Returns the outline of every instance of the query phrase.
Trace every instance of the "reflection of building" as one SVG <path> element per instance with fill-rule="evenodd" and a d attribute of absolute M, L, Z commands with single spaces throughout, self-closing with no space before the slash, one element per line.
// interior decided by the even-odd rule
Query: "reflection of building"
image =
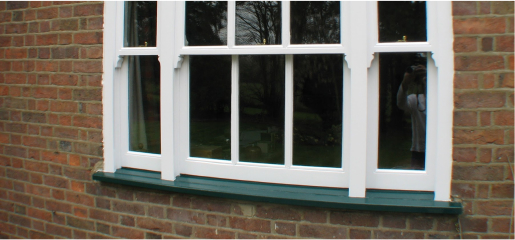
<path fill-rule="evenodd" d="M 137 188 L 114 183 L 107 184 L 92 180 L 93 165 L 109 157 L 113 150 L 104 144 L 103 134 L 113 130 L 103 126 L 107 110 L 117 113 L 120 109 L 102 109 L 102 105 L 109 97 L 101 94 L 109 79 L 102 79 L 104 58 L 103 39 L 109 32 L 103 29 L 104 19 L 114 12 L 103 10 L 104 4 L 95 2 L 0 2 L 0 186 L 0 237 L 11 238 L 97 238 L 117 237 L 126 238 L 167 238 L 180 237 L 203 238 L 289 237 L 338 238 L 513 238 L 513 148 L 513 2 L 453 2 L 454 79 L 447 79 L 454 82 L 452 195 L 463 202 L 463 213 L 459 215 L 395 212 L 391 209 L 373 209 L 385 211 L 337 209 L 324 206 L 297 206 L 295 202 L 268 203 L 260 198 L 230 199 L 223 195 L 208 197 L 182 192 L 173 193 L 146 189 L 148 183 L 140 182 Z M 159 173 L 140 172 L 134 179 L 150 179 Z M 274 196 L 283 197 L 288 191 L 276 191 Z M 248 192 L 256 192 L 255 188 L 249 187 Z"/>

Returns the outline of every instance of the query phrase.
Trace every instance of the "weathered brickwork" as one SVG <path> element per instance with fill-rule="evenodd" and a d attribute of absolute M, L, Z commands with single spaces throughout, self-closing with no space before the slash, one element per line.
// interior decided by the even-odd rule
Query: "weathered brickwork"
<path fill-rule="evenodd" d="M 513 199 L 514 193 L 513 176 L 514 146 L 514 97 L 514 67 L 513 63 L 514 53 L 514 2 L 454 2 L 453 7 L 455 40 L 454 44 L 455 56 L 455 71 L 454 159 L 452 190 L 455 195 L 463 200 L 465 213 L 460 217 L 463 233 L 470 237 L 487 237 L 506 238 L 510 232 L 513 239 Z"/>
<path fill-rule="evenodd" d="M 352 211 L 251 202 L 154 191 L 91 181 L 91 170 L 95 163 L 102 160 L 102 44 L 103 4 L 99 2 L 0 2 L 0 238 L 460 238 L 513 238 L 514 85 L 514 6 L 513 2 L 453 2 L 455 66 L 454 160 L 452 194 L 464 203 L 464 213 L 459 216 L 450 215 Z"/>

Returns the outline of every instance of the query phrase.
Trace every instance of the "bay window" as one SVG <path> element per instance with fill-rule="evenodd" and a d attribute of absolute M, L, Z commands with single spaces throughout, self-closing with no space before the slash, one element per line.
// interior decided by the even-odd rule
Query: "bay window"
<path fill-rule="evenodd" d="M 162 179 L 172 181 L 179 175 L 190 175 L 246 181 L 349 189 L 349 197 L 365 197 L 366 189 L 384 189 L 433 191 L 437 201 L 450 201 L 452 118 L 452 81 L 453 77 L 451 7 L 449 2 L 249 2 L 106 2 L 104 44 L 104 171 L 112 172 L 120 168 L 133 168 L 160 172 Z"/>

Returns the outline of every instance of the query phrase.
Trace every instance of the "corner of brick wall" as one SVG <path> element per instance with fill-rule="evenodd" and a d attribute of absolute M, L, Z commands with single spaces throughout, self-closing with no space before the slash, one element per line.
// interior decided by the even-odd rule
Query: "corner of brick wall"
<path fill-rule="evenodd" d="M 514 189 L 513 174 L 514 150 L 514 2 L 453 2 L 453 25 L 455 37 L 454 45 L 455 57 L 455 96 L 453 170 L 452 193 L 464 201 L 464 213 L 460 218 L 464 237 L 473 237 L 513 238 Z"/>

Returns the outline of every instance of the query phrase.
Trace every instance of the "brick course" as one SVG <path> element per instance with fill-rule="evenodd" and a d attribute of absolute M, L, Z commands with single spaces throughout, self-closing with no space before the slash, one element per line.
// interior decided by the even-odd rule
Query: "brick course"
<path fill-rule="evenodd" d="M 514 105 L 513 2 L 453 2 L 455 67 L 454 89 L 455 97 L 452 195 L 463 202 L 464 212 L 461 216 L 449 215 L 354 211 L 272 204 L 171 193 L 91 181 L 91 168 L 102 159 L 102 78 L 103 4 L 99 2 L 0 2 L 0 238 L 356 238 L 513 238 L 513 179 Z"/>

